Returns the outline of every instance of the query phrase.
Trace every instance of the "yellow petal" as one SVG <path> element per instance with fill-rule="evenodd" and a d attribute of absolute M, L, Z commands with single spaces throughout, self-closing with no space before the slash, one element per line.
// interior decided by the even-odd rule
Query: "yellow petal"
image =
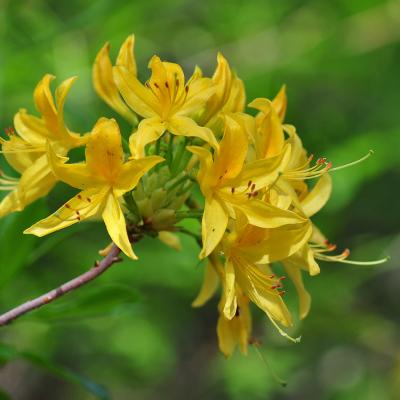
<path fill-rule="evenodd" d="M 290 262 L 283 262 L 284 267 L 286 272 L 293 283 L 295 287 L 298 294 L 299 300 L 299 310 L 300 318 L 303 319 L 308 315 L 310 309 L 311 303 L 311 297 L 307 290 L 305 289 L 302 277 L 300 268 L 290 264 Z"/>
<path fill-rule="evenodd" d="M 137 71 L 136 60 L 134 55 L 135 37 L 132 33 L 124 42 L 121 47 L 116 61 L 116 65 L 125 67 L 129 71 L 133 74 L 137 76 Z"/>
<path fill-rule="evenodd" d="M 305 245 L 311 236 L 312 230 L 312 225 L 307 221 L 306 223 L 294 225 L 288 225 L 278 228 L 268 230 L 268 234 L 266 239 L 261 241 L 254 241 L 253 243 L 249 243 L 245 246 L 241 247 L 241 250 L 247 254 L 256 262 L 263 264 L 282 260 L 292 255 Z"/>
<path fill-rule="evenodd" d="M 205 199 L 205 206 L 202 221 L 202 230 L 203 248 L 200 254 L 200 259 L 207 257 L 215 248 L 221 240 L 227 226 L 228 220 L 228 214 L 221 202 L 213 197 Z"/>
<path fill-rule="evenodd" d="M 110 46 L 107 42 L 97 55 L 93 67 L 92 76 L 94 88 L 99 96 L 112 108 L 118 113 L 128 120 L 131 124 L 136 125 L 137 121 L 137 117 L 129 108 L 122 99 L 120 95 L 116 84 L 114 80 L 112 65 L 109 55 Z M 121 64 L 129 64 L 129 60 L 127 44 L 128 39 L 121 48 L 120 55 L 120 60 Z M 133 72 L 136 76 L 136 67 Z M 128 65 L 123 65 L 128 69 Z"/>
<path fill-rule="evenodd" d="M 235 287 L 235 271 L 232 262 L 228 259 L 225 264 L 224 275 L 225 275 L 224 286 L 224 295 L 225 303 L 223 306 L 223 313 L 225 317 L 230 320 L 235 316 L 237 307 L 237 301 Z"/>
<path fill-rule="evenodd" d="M 218 143 L 213 133 L 210 129 L 205 127 L 201 127 L 192 119 L 187 117 L 181 116 L 176 116 L 171 118 L 167 122 L 167 129 L 172 133 L 179 136 L 197 137 L 203 140 L 207 143 L 211 145 L 214 149 L 218 149 Z"/>
<path fill-rule="evenodd" d="M 251 200 L 241 203 L 235 203 L 235 207 L 242 211 L 247 217 L 251 224 L 263 228 L 276 228 L 284 225 L 301 223 L 306 221 L 306 219 L 294 212 L 287 210 L 283 210 L 279 208 L 260 200 Z"/>
<path fill-rule="evenodd" d="M 108 232 L 113 242 L 129 257 L 133 259 L 137 259 L 137 257 L 132 250 L 132 246 L 130 242 L 128 237 L 126 223 L 125 218 L 117 198 L 113 193 L 109 193 L 106 199 L 105 205 L 104 209 L 102 213 L 102 217 L 105 223 Z"/>
<path fill-rule="evenodd" d="M 52 171 L 59 180 L 71 186 L 82 190 L 99 185 L 104 184 L 104 180 L 102 180 L 89 169 L 86 164 L 67 164 L 68 158 L 58 156 L 51 145 L 47 146 L 48 161 Z"/>
<path fill-rule="evenodd" d="M 21 211 L 24 207 L 24 206 L 20 201 L 18 194 L 18 193 L 17 189 L 13 190 L 4 197 L 0 202 L 0 218 L 1 218 L 13 212 L 17 211 Z"/>
<path fill-rule="evenodd" d="M 220 52 L 217 55 L 217 67 L 214 73 L 212 78 L 215 88 L 215 93 L 208 99 L 206 107 L 204 112 L 201 117 L 202 124 L 207 122 L 220 111 L 225 104 L 229 97 L 232 83 L 232 73 L 228 63 L 224 56 Z"/>
<path fill-rule="evenodd" d="M 283 150 L 279 155 L 265 159 L 253 161 L 246 164 L 237 179 L 241 183 L 245 188 L 250 180 L 255 186 L 255 190 L 269 186 L 277 181 L 279 177 L 284 171 L 286 169 L 291 158 L 291 145 L 286 145 Z"/>
<path fill-rule="evenodd" d="M 25 141 L 20 137 L 16 135 L 12 135 L 9 139 L 2 142 L 2 149 L 1 153 L 3 153 L 5 158 L 9 164 L 17 171 L 22 174 L 25 170 L 31 166 L 36 160 L 44 154 L 45 150 L 45 143 L 39 146 L 31 145 Z"/>
<path fill-rule="evenodd" d="M 232 118 L 226 115 L 225 120 L 225 126 L 223 138 L 219 144 L 219 151 L 215 157 L 214 166 L 214 173 L 217 175 L 220 182 L 226 179 L 231 179 L 236 177 L 241 171 L 247 154 L 248 142 L 247 134 L 237 122 Z"/>
<path fill-rule="evenodd" d="M 86 147 L 86 162 L 88 167 L 94 176 L 98 175 L 100 179 L 103 179 L 110 183 L 114 183 L 120 173 L 123 164 L 124 156 L 121 141 L 121 136 L 118 124 L 112 119 L 100 118 L 93 129 Z"/>
<path fill-rule="evenodd" d="M 164 158 L 157 156 L 149 156 L 144 158 L 135 160 L 133 159 L 127 162 L 121 167 L 121 171 L 117 181 L 115 182 L 114 187 L 117 191 L 127 192 L 133 189 L 138 183 L 141 177 L 152 168 L 157 164 L 164 161 Z"/>
<path fill-rule="evenodd" d="M 202 191 L 205 197 L 211 196 L 211 190 L 210 186 L 211 182 L 215 180 L 213 175 L 213 160 L 210 151 L 202 147 L 196 146 L 187 146 L 186 149 L 192 153 L 197 156 L 200 162 L 200 168 L 197 176 L 197 180 L 199 183 Z"/>
<path fill-rule="evenodd" d="M 215 293 L 218 287 L 219 279 L 217 274 L 212 264 L 211 259 L 206 265 L 204 275 L 203 283 L 199 293 L 196 298 L 192 303 L 192 307 L 200 307 L 204 305 Z"/>
<path fill-rule="evenodd" d="M 38 222 L 23 232 L 26 234 L 32 234 L 41 237 L 61 229 L 65 228 L 83 220 L 87 219 L 97 214 L 101 211 L 107 191 L 100 192 L 96 189 L 87 189 L 76 195 L 54 213 L 48 217 Z"/>
<path fill-rule="evenodd" d="M 43 155 L 34 162 L 30 167 L 25 170 L 20 179 L 18 187 L 19 193 L 25 204 L 29 204 L 37 198 L 33 193 L 41 194 L 40 197 L 45 196 L 54 185 L 56 180 L 50 168 L 48 161 L 47 156 Z"/>
<path fill-rule="evenodd" d="M 172 233 L 168 231 L 159 231 L 158 234 L 158 238 L 161 242 L 174 249 L 178 251 L 182 251 L 182 245 L 180 239 L 177 235 Z"/>
<path fill-rule="evenodd" d="M 206 101 L 215 93 L 215 89 L 210 78 L 202 78 L 198 77 L 194 79 L 190 79 L 187 85 L 188 89 L 187 90 L 186 97 L 182 105 L 179 101 L 175 106 L 176 114 L 182 116 L 190 116 L 200 111 L 205 105 Z"/>
<path fill-rule="evenodd" d="M 281 121 L 282 122 L 283 122 L 286 112 L 287 106 L 286 85 L 283 85 L 278 93 L 274 99 L 273 98 L 272 104 Z"/>
<path fill-rule="evenodd" d="M 64 109 L 66 98 L 72 86 L 76 79 L 76 77 L 71 77 L 71 78 L 64 80 L 57 88 L 55 93 L 57 108 L 57 114 L 58 124 L 59 128 L 64 128 L 64 133 L 67 134 L 67 132 L 64 125 Z"/>
<path fill-rule="evenodd" d="M 140 158 L 144 157 L 145 153 L 145 146 L 159 139 L 165 131 L 165 123 L 161 121 L 158 117 L 149 118 L 143 119 L 140 123 L 136 132 L 130 136 L 129 143 L 131 153 L 134 158 Z"/>
<path fill-rule="evenodd" d="M 58 124 L 57 111 L 54 102 L 53 97 L 50 90 L 50 85 L 51 81 L 55 79 L 54 75 L 46 74 L 38 84 L 34 91 L 34 99 L 36 107 L 42 115 L 47 127 L 50 132 L 57 132 Z"/>
<path fill-rule="evenodd" d="M 228 113 L 244 112 L 246 100 L 245 88 L 242 80 L 240 79 L 234 73 L 234 79 L 231 87 L 231 91 L 228 99 L 222 109 L 223 112 Z"/>
<path fill-rule="evenodd" d="M 285 326 L 290 326 L 292 323 L 291 316 L 286 306 L 281 297 L 275 291 L 270 288 L 267 275 L 255 266 L 247 262 L 243 257 L 239 259 L 235 259 L 235 264 L 236 280 L 238 284 L 249 298 L 254 303 L 267 314 L 268 317 L 280 323 Z"/>
<path fill-rule="evenodd" d="M 259 157 L 265 158 L 275 156 L 279 154 L 282 150 L 284 145 L 284 134 L 280 119 L 273 108 L 271 108 L 270 112 L 261 119 L 259 129 L 258 135 L 261 136 L 258 145 L 256 146 Z"/>
<path fill-rule="evenodd" d="M 309 217 L 313 216 L 315 214 L 326 204 L 330 197 L 332 190 L 332 182 L 331 178 L 329 174 L 323 174 L 319 179 L 314 187 L 301 202 L 302 209 L 305 215 Z"/>
<path fill-rule="evenodd" d="M 14 119 L 14 125 L 16 130 L 21 138 L 28 143 L 33 144 L 43 145 L 49 135 L 48 131 L 45 125 L 43 120 L 37 117 L 28 114 L 25 109 L 20 109 L 18 113 L 15 114 Z"/>
<path fill-rule="evenodd" d="M 133 73 L 126 68 L 121 66 L 117 66 L 113 68 L 113 76 L 118 88 L 124 99 L 131 109 L 143 117 L 148 118 L 155 116 L 160 115 L 160 109 L 159 102 L 151 90 L 141 84 Z"/>
<path fill-rule="evenodd" d="M 304 270 L 308 271 L 311 276 L 319 274 L 320 270 L 319 266 L 315 260 L 313 252 L 307 243 L 297 252 L 290 257 L 289 257 L 287 261 L 296 266 Z"/>
<path fill-rule="evenodd" d="M 233 353 L 238 342 L 238 322 L 235 320 L 237 319 L 231 320 L 226 319 L 223 314 L 220 314 L 217 324 L 217 333 L 220 351 L 224 354 L 225 357 L 230 357 Z"/>

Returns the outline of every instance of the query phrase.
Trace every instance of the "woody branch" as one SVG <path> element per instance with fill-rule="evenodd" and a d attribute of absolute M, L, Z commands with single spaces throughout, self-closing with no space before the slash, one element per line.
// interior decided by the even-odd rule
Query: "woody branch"
<path fill-rule="evenodd" d="M 91 269 L 73 279 L 50 291 L 34 299 L 28 301 L 20 305 L 1 315 L 0 316 L 0 327 L 8 324 L 14 320 L 29 312 L 41 307 L 82 286 L 97 278 L 98 277 L 114 264 L 122 260 L 119 256 L 121 251 L 114 243 L 109 252 L 101 261 L 96 263 Z"/>

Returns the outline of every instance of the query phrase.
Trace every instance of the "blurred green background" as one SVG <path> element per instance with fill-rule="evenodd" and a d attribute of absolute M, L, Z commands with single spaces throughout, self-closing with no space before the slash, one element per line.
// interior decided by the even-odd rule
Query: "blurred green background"
<path fill-rule="evenodd" d="M 59 81 L 75 74 L 79 77 L 67 101 L 67 122 L 74 131 L 88 131 L 99 116 L 117 116 L 96 97 L 91 84 L 91 63 L 105 41 L 111 41 L 113 57 L 128 34 L 135 33 L 137 40 L 136 54 L 141 76 L 147 76 L 146 64 L 152 53 L 183 64 L 189 73 L 197 63 L 209 74 L 215 67 L 216 52 L 221 50 L 246 84 L 248 97 L 273 97 L 283 83 L 287 83 L 289 102 L 287 121 L 296 125 L 308 151 L 327 157 L 336 165 L 357 159 L 372 148 L 376 154 L 363 164 L 334 174 L 334 193 L 327 207 L 316 217 L 316 222 L 339 248 L 351 247 L 353 259 L 374 259 L 390 254 L 392 260 L 382 266 L 366 268 L 321 262 L 322 274 L 305 281 L 314 299 L 310 316 L 291 333 L 302 336 L 301 344 L 292 344 L 280 336 L 262 314 L 255 310 L 255 336 L 263 342 L 261 351 L 275 372 L 289 383 L 282 389 L 252 347 L 247 357 L 237 354 L 227 361 L 218 351 L 216 333 L 217 299 L 196 311 L 189 306 L 202 280 L 202 266 L 198 265 L 196 244 L 183 237 L 184 249 L 180 254 L 149 238 L 136 247 L 140 261 L 120 263 L 95 282 L 52 305 L 24 317 L 0 331 L 0 399 L 140 399 L 304 399 L 367 400 L 400 398 L 400 301 L 400 275 L 397 264 L 400 255 L 399 212 L 400 176 L 400 1 L 360 0 L 306 1 L 172 0 L 166 1 L 80 0 L 58 1 L 0 1 L 0 126 L 10 127 L 14 113 L 22 106 L 33 112 L 32 90 L 44 73 L 54 73 Z M 98 250 L 108 244 L 103 224 L 86 223 L 42 239 L 22 236 L 22 230 L 60 204 L 69 194 L 60 184 L 48 199 L 33 204 L 23 212 L 3 219 L 0 223 L 0 312 L 42 293 L 86 270 L 96 260 Z M 293 287 L 287 284 L 287 298 L 294 312 L 298 309 Z"/>

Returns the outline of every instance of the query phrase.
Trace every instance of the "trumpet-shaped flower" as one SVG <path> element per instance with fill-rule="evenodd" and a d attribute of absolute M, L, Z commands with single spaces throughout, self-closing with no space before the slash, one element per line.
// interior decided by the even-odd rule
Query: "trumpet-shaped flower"
<path fill-rule="evenodd" d="M 0 177 L 0 190 L 6 190 L 11 192 L 0 202 L 0 217 L 14 211 L 21 211 L 29 204 L 48 193 L 53 187 L 57 180 L 50 168 L 46 151 L 46 143 L 50 142 L 59 155 L 66 155 L 70 149 L 84 145 L 87 138 L 72 132 L 65 126 L 64 117 L 64 106 L 67 95 L 75 79 L 71 78 L 66 80 L 59 85 L 56 91 L 55 102 L 50 90 L 50 83 L 55 78 L 47 73 L 36 87 L 34 93 L 34 99 L 36 107 L 41 114 L 41 118 L 30 115 L 22 108 L 14 117 L 15 132 L 12 128 L 9 132 L 9 140 L 1 139 L 2 152 L 8 162 L 21 176 L 20 180 L 4 175 Z"/>
<path fill-rule="evenodd" d="M 196 146 L 188 146 L 189 151 L 198 156 L 200 160 L 200 168 L 197 178 L 202 192 L 205 198 L 205 205 L 202 226 L 203 249 L 199 257 L 204 258 L 211 253 L 220 241 L 226 229 L 229 217 L 235 217 L 235 209 L 239 210 L 245 214 L 251 224 L 265 228 L 273 228 L 288 224 L 293 224 L 304 222 L 304 218 L 292 211 L 282 209 L 266 202 L 262 198 L 262 189 L 274 182 L 284 168 L 290 157 L 290 146 L 286 147 L 284 151 L 278 156 L 245 164 L 248 145 L 247 134 L 241 125 L 228 115 L 225 119 L 224 136 L 220 143 L 219 151 L 212 154 L 208 149 Z"/>
<path fill-rule="evenodd" d="M 218 52 L 217 59 L 217 67 L 212 77 L 212 81 L 215 88 L 215 91 L 206 103 L 198 119 L 201 125 L 205 125 L 212 128 L 217 129 L 220 124 L 218 122 L 222 113 L 235 113 L 244 111 L 246 95 L 243 83 L 231 69 L 228 62 L 222 54 Z"/>
<path fill-rule="evenodd" d="M 129 241 L 125 218 L 118 199 L 125 193 L 132 190 L 137 184 L 142 176 L 155 165 L 164 159 L 160 157 L 152 156 L 137 160 L 131 160 L 124 163 L 124 159 L 119 128 L 115 120 L 102 118 L 97 123 L 93 129 L 86 147 L 86 164 L 65 164 L 66 159 L 61 160 L 50 147 L 49 149 L 51 166 L 58 179 L 81 191 L 53 214 L 30 227 L 24 233 L 33 234 L 37 236 L 43 236 L 94 216 L 101 215 L 105 223 L 108 233 L 115 244 L 127 255 L 132 258 L 136 258 Z"/>
<path fill-rule="evenodd" d="M 212 131 L 208 128 L 197 125 L 195 121 L 189 117 L 199 111 L 215 90 L 210 79 L 201 77 L 199 73 L 195 73 L 186 84 L 182 68 L 176 63 L 162 62 L 158 56 L 153 56 L 149 63 L 152 73 L 150 78 L 145 85 L 141 84 L 134 73 L 125 67 L 117 65 L 114 69 L 114 77 L 119 90 L 129 107 L 144 118 L 140 123 L 137 131 L 130 137 L 130 147 L 132 154 L 136 157 L 142 156 L 146 145 L 158 139 L 167 130 L 175 135 L 197 137 L 217 148 L 218 144 Z"/>
<path fill-rule="evenodd" d="M 121 97 L 113 75 L 113 66 L 109 56 L 110 46 L 107 42 L 97 54 L 93 67 L 92 76 L 94 88 L 100 97 L 113 109 L 127 120 L 133 125 L 137 125 L 138 120 L 136 115 L 126 104 Z M 136 76 L 137 72 L 136 62 L 134 52 L 135 37 L 131 34 L 125 41 L 121 47 L 116 60 L 116 65 L 124 67 L 131 74 Z"/>

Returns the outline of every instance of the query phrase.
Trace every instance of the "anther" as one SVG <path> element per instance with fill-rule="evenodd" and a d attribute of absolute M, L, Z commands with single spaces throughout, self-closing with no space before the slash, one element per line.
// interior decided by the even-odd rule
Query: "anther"
<path fill-rule="evenodd" d="M 169 89 L 169 85 L 168 82 L 165 82 L 165 86 L 168 90 Z"/>
<path fill-rule="evenodd" d="M 233 186 L 231 189 L 231 193 L 234 194 L 235 193 L 235 189 Z"/>
<path fill-rule="evenodd" d="M 251 186 L 251 191 L 253 192 L 254 191 L 256 186 L 254 182 Z"/>
<path fill-rule="evenodd" d="M 342 256 L 347 257 L 350 255 L 350 251 L 347 247 L 342 253 Z"/>
<path fill-rule="evenodd" d="M 251 180 L 249 181 L 247 186 L 250 187 L 252 185 L 252 181 Z"/>
<path fill-rule="evenodd" d="M 273 279 L 275 276 L 275 274 L 273 274 L 268 277 L 271 279 Z"/>
<path fill-rule="evenodd" d="M 99 267 L 100 263 L 97 259 L 94 264 L 94 267 Z"/>
<path fill-rule="evenodd" d="M 82 200 L 82 197 L 79 193 L 76 197 L 80 200 Z"/>
<path fill-rule="evenodd" d="M 277 293 L 279 294 L 277 295 L 281 296 L 285 295 L 286 292 L 285 291 L 281 291 Z"/>
<path fill-rule="evenodd" d="M 159 86 L 155 81 L 154 85 L 158 90 L 159 88 Z"/>
<path fill-rule="evenodd" d="M 287 279 L 286 278 L 286 276 L 282 276 L 277 279 L 280 281 Z"/>

